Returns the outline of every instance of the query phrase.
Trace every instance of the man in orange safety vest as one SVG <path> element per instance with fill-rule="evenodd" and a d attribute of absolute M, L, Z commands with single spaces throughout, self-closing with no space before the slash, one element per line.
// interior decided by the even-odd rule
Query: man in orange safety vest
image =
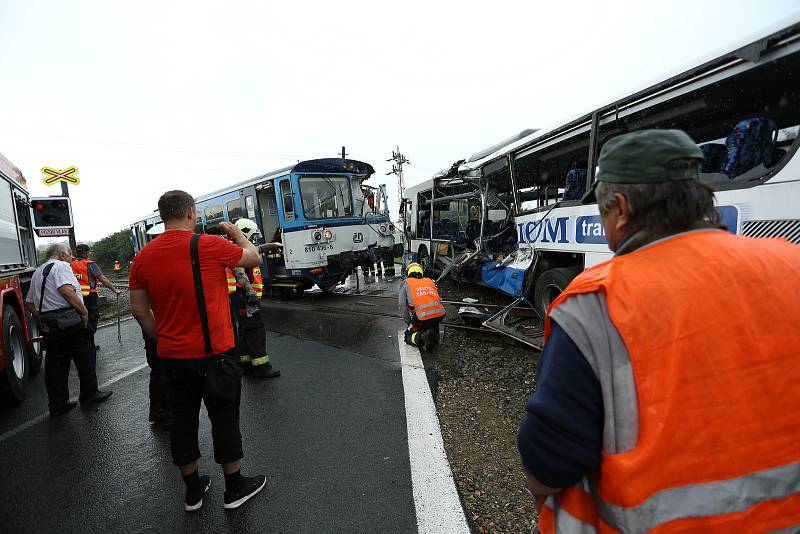
<path fill-rule="evenodd" d="M 537 368 L 536 386 L 519 429 L 518 444 L 529 490 L 541 508 L 538 527 L 542 533 L 671 532 L 800 532 L 800 364 L 800 247 L 782 239 L 758 239 L 734 235 L 720 224 L 712 189 L 701 181 L 702 152 L 685 132 L 678 130 L 642 130 L 609 139 L 600 152 L 595 182 L 583 202 L 596 200 L 608 244 L 615 257 L 580 273 L 551 305 L 545 320 L 545 345 Z"/>

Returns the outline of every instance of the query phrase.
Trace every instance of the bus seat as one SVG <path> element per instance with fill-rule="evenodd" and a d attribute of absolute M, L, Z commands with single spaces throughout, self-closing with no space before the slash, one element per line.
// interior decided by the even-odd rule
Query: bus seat
<path fill-rule="evenodd" d="M 587 169 L 571 169 L 566 176 L 566 187 L 563 194 L 563 201 L 576 200 L 580 200 L 583 196 L 585 189 L 587 174 Z"/>
<path fill-rule="evenodd" d="M 754 118 L 740 121 L 726 140 L 728 152 L 722 166 L 722 171 L 732 179 L 763 163 L 768 166 L 772 165 L 775 161 L 775 142 L 777 135 L 777 127 L 775 122 L 770 119 L 760 118 Z"/>
<path fill-rule="evenodd" d="M 699 146 L 704 156 L 704 160 L 701 169 L 701 173 L 717 173 L 721 172 L 722 166 L 728 153 L 728 149 L 727 145 L 718 143 L 705 143 Z"/>
<path fill-rule="evenodd" d="M 433 233 L 432 237 L 438 239 L 442 237 L 443 233 L 443 226 L 442 221 L 438 220 L 435 220 L 433 224 Z"/>

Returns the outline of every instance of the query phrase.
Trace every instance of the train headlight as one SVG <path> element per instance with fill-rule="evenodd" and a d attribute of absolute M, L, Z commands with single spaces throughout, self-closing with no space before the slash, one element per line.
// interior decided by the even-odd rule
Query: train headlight
<path fill-rule="evenodd" d="M 382 233 L 386 233 L 387 231 L 387 226 L 384 224 L 383 223 L 380 227 L 380 232 Z"/>
<path fill-rule="evenodd" d="M 323 234 L 318 230 L 317 230 L 313 232 L 312 236 L 314 241 L 318 241 L 322 240 Z"/>
<path fill-rule="evenodd" d="M 389 224 L 389 232 L 394 232 L 395 228 L 393 224 Z"/>
<path fill-rule="evenodd" d="M 333 236 L 333 234 L 331 230 L 327 229 L 325 229 L 323 233 L 324 238 L 327 240 L 331 240 Z"/>

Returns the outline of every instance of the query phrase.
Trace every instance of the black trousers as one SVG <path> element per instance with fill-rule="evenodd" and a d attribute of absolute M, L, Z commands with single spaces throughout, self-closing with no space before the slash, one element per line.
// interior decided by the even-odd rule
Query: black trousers
<path fill-rule="evenodd" d="M 90 332 L 80 324 L 55 333 L 44 335 L 46 351 L 45 372 L 45 382 L 49 400 L 49 406 L 51 410 L 63 407 L 69 399 L 68 379 L 72 360 L 74 361 L 80 380 L 80 399 L 83 400 L 91 396 L 98 388 L 97 379 L 95 371 L 96 360 L 94 347 L 90 340 Z"/>
<path fill-rule="evenodd" d="M 210 399 L 203 397 L 203 383 L 208 360 L 204 358 L 181 359 L 159 358 L 163 390 L 169 398 L 173 421 L 171 429 L 171 450 L 173 462 L 176 466 L 181 466 L 194 462 L 201 456 L 198 443 L 199 414 L 202 400 L 205 404 L 211 424 L 215 461 L 220 464 L 231 462 L 243 458 L 242 441 L 239 424 L 240 397 L 228 400 Z M 238 358 L 233 355 L 228 355 L 232 358 L 238 363 Z"/>
<path fill-rule="evenodd" d="M 167 404 L 166 399 L 162 392 L 161 381 L 161 364 L 157 354 L 157 344 L 143 333 L 147 363 L 150 368 L 149 391 L 149 398 L 151 405 L 160 405 L 166 408 Z"/>
<path fill-rule="evenodd" d="M 444 317 L 439 317 L 425 321 L 421 321 L 415 318 L 412 321 L 410 328 L 406 329 L 404 339 L 407 344 L 418 346 L 424 351 L 429 351 L 434 349 L 439 343 L 439 325 L 442 321 Z M 419 332 L 416 343 L 413 342 L 413 333 Z"/>
<path fill-rule="evenodd" d="M 97 293 L 91 293 L 88 295 L 83 297 L 84 304 L 87 309 L 89 317 L 88 326 L 92 348 L 95 348 L 94 336 L 97 329 L 100 315 L 99 310 L 99 299 Z"/>
<path fill-rule="evenodd" d="M 256 312 L 252 316 L 248 317 L 246 315 L 239 318 L 239 345 L 240 355 L 249 356 L 254 358 L 266 355 L 266 330 L 263 323 L 260 312 Z"/>

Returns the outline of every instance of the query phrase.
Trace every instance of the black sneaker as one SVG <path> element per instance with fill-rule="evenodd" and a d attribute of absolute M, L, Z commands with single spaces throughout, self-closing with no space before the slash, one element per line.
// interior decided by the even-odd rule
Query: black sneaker
<path fill-rule="evenodd" d="M 263 475 L 258 475 L 254 477 L 244 477 L 240 489 L 236 491 L 225 491 L 224 496 L 224 510 L 232 510 L 237 508 L 243 504 L 252 497 L 259 493 L 266 486 L 266 477 Z"/>
<path fill-rule="evenodd" d="M 193 512 L 198 510 L 202 507 L 204 495 L 210 490 L 211 482 L 209 475 L 202 475 L 199 477 L 200 483 L 197 490 L 191 491 L 187 489 L 184 508 L 186 512 Z"/>

